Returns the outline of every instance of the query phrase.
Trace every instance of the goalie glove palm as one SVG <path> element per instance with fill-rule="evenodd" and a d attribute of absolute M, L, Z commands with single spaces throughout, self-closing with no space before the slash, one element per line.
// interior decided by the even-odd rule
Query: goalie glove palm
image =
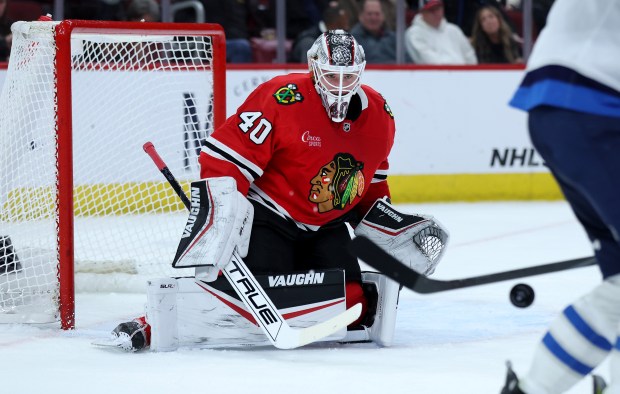
<path fill-rule="evenodd" d="M 230 177 L 220 177 L 201 180 L 191 184 L 191 202 L 189 215 L 172 265 L 176 268 L 196 267 L 196 276 L 208 281 L 216 280 L 219 270 L 229 263 L 235 248 L 243 258 L 247 255 L 253 216 L 253 205 L 237 190 L 235 180 Z"/>
<path fill-rule="evenodd" d="M 427 276 L 433 273 L 443 254 L 449 237 L 448 233 L 439 222 L 429 215 L 407 214 L 398 211 L 384 198 L 376 201 L 355 230 L 355 236 L 365 236 L 403 263 L 418 272 Z"/>

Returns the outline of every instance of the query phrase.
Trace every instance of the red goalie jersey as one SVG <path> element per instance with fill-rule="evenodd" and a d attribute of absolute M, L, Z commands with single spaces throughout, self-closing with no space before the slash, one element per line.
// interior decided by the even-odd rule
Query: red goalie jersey
<path fill-rule="evenodd" d="M 229 119 L 207 139 L 200 156 L 201 178 L 231 176 L 236 179 L 239 191 L 295 223 L 301 228 L 315 230 L 328 223 L 339 219 L 355 208 L 363 216 L 376 199 L 390 194 L 387 184 L 388 157 L 394 140 L 395 127 L 392 113 L 384 98 L 370 87 L 363 85 L 351 100 L 346 119 L 340 124 L 329 119 L 309 74 L 296 73 L 277 77 L 259 86 Z"/>

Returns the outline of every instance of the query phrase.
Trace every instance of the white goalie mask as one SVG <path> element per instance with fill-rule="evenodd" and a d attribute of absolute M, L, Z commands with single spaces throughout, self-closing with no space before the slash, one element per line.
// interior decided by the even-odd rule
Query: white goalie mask
<path fill-rule="evenodd" d="M 315 87 L 331 120 L 335 122 L 342 122 L 346 116 L 351 98 L 357 91 L 361 84 L 361 76 L 366 64 L 363 48 L 357 42 L 352 35 L 342 30 L 332 30 L 322 34 L 317 38 L 307 54 L 309 67 L 314 79 Z"/>

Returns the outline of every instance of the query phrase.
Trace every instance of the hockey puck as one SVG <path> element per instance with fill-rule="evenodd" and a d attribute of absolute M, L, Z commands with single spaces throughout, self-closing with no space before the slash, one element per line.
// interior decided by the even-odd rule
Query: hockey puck
<path fill-rule="evenodd" d="M 510 300 L 513 305 L 520 308 L 524 308 L 528 307 L 533 303 L 535 296 L 534 291 L 532 287 L 526 284 L 521 283 L 516 285 L 511 289 L 510 294 Z"/>

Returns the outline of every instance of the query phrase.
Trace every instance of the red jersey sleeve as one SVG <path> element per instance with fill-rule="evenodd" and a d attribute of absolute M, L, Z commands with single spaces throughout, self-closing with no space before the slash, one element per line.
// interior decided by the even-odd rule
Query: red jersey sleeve
<path fill-rule="evenodd" d="M 231 176 L 236 179 L 238 190 L 246 196 L 250 185 L 263 174 L 263 170 L 268 164 L 276 145 L 276 126 L 277 111 L 268 81 L 255 89 L 233 115 L 206 140 L 199 158 L 202 178 L 225 176 Z"/>

